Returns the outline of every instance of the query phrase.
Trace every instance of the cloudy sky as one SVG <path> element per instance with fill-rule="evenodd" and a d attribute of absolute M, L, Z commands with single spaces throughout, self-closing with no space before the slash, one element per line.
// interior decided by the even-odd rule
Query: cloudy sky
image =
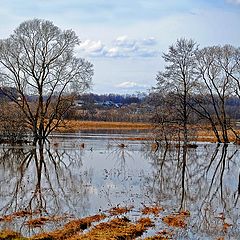
<path fill-rule="evenodd" d="M 240 47 L 240 0 L 145 0 L 23 0 L 1 0 L 0 14 L 1 18 L 0 25 L 0 38 L 7 38 L 22 21 L 34 18 L 38 18 L 50 20 L 62 29 L 74 29 L 82 42 L 76 49 L 76 55 L 89 59 L 94 65 L 95 75 L 94 75 L 92 92 L 99 93 L 134 93 L 138 91 L 145 91 L 155 85 L 155 77 L 157 72 L 163 68 L 164 64 L 161 58 L 162 53 L 167 51 L 169 45 L 182 37 L 193 39 L 202 46 L 232 44 Z"/>

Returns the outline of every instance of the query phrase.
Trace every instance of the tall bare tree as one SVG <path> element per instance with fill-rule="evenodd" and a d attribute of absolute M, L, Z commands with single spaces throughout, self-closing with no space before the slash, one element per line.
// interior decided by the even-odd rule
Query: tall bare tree
<path fill-rule="evenodd" d="M 88 88 L 91 83 L 93 72 L 93 68 L 92 64 L 85 60 L 74 56 L 74 48 L 80 41 L 73 30 L 61 30 L 50 21 L 35 19 L 23 22 L 14 32 L 9 38 L 0 40 L 0 69 L 1 89 L 7 97 L 19 107 L 24 114 L 27 122 L 33 134 L 35 142 L 44 140 L 59 124 L 63 116 L 72 104 L 75 93 L 83 91 Z"/>
<path fill-rule="evenodd" d="M 227 101 L 232 95 L 236 86 L 233 79 L 229 73 L 233 73 L 235 67 L 235 63 L 233 61 L 233 56 L 234 48 L 227 45 L 223 47 L 218 46 L 208 47 L 202 49 L 198 51 L 196 55 L 197 61 L 197 67 L 199 74 L 201 85 L 202 86 L 197 89 L 198 97 L 194 99 L 196 102 L 195 110 L 203 117 L 207 118 L 210 122 L 213 130 L 219 142 L 223 142 L 228 143 L 229 141 L 228 131 L 230 127 L 230 123 L 227 111 L 226 105 Z"/>
<path fill-rule="evenodd" d="M 218 63 L 222 69 L 223 72 L 226 78 L 231 80 L 231 84 L 232 94 L 233 97 L 238 97 L 240 100 L 240 48 L 236 48 L 230 45 L 225 45 L 221 50 L 221 54 L 219 60 L 218 58 Z M 233 132 L 238 140 L 239 142 L 240 137 L 236 130 L 235 130 L 233 125 L 231 124 L 229 127 Z"/>
<path fill-rule="evenodd" d="M 154 89 L 161 94 L 168 97 L 164 99 L 171 99 L 170 105 L 174 104 L 176 116 L 175 120 L 177 120 L 181 127 L 183 131 L 183 140 L 185 145 L 189 141 L 188 136 L 188 128 L 190 117 L 191 109 L 188 103 L 192 92 L 197 83 L 197 80 L 195 70 L 196 63 L 195 62 L 195 52 L 197 51 L 197 47 L 196 43 L 192 40 L 183 39 L 179 39 L 175 44 L 169 47 L 169 51 L 167 53 L 163 54 L 163 58 L 167 64 L 165 67 L 164 71 L 157 73 L 157 87 Z"/>

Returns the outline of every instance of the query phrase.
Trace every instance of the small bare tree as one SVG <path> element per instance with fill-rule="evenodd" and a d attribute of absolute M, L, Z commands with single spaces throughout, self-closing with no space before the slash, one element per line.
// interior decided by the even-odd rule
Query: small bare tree
<path fill-rule="evenodd" d="M 50 133 L 58 126 L 61 121 L 63 116 L 73 103 L 75 94 L 83 91 L 88 88 L 91 83 L 93 72 L 93 68 L 92 64 L 85 60 L 74 56 L 74 48 L 80 41 L 73 30 L 61 30 L 50 21 L 35 19 L 22 23 L 9 38 L 0 40 L 0 69 L 1 89 L 8 98 L 18 106 L 26 117 L 27 123 L 33 134 L 34 142 L 45 140 Z M 14 93 L 10 90 L 14 89 Z"/>

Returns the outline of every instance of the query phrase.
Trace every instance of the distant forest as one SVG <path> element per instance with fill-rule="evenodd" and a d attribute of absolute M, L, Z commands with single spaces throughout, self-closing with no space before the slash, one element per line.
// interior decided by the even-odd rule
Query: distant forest
<path fill-rule="evenodd" d="M 88 103 L 98 103 L 110 101 L 116 104 L 120 104 L 127 105 L 134 103 L 141 103 L 145 100 L 147 95 L 142 93 L 140 94 L 123 94 L 125 95 L 117 94 L 111 94 L 113 93 L 107 94 L 101 94 L 87 93 L 83 93 L 85 94 L 78 95 L 76 99 Z M 29 101 L 33 101 L 37 100 L 37 96 L 32 95 L 30 96 L 26 96 Z M 2 90 L 0 88 L 0 99 L 4 99 L 5 98 L 7 99 Z M 12 92 L 14 92 L 14 89 L 12 89 Z M 46 99 L 47 97 L 48 96 L 43 97 Z M 16 92 L 16 96 L 17 96 L 17 92 L 15 91 Z"/>
<path fill-rule="evenodd" d="M 141 103 L 145 100 L 146 96 L 145 94 L 136 94 L 138 95 L 132 94 L 127 94 L 123 95 L 117 94 L 98 94 L 90 93 L 86 93 L 79 96 L 78 95 L 78 100 L 81 100 L 85 102 L 97 102 L 97 103 L 110 101 L 116 104 L 126 104 L 126 105 L 134 103 Z"/>

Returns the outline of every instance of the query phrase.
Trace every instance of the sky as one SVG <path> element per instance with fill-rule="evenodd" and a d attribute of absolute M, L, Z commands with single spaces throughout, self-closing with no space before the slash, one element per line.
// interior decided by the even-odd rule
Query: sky
<path fill-rule="evenodd" d="M 175 43 L 177 39 L 182 38 L 192 39 L 198 43 L 200 47 L 229 44 L 240 47 L 240 0 L 126 0 L 23 0 L 0 0 L 0 38 L 7 38 L 22 21 L 38 18 L 52 21 L 57 26 L 62 29 L 73 29 L 79 37 L 81 42 L 75 49 L 75 54 L 88 60 L 94 65 L 93 85 L 90 91 L 99 94 L 111 93 L 132 94 L 149 91 L 156 83 L 156 74 L 165 67 L 161 55 L 167 51 L 169 46 Z"/>

